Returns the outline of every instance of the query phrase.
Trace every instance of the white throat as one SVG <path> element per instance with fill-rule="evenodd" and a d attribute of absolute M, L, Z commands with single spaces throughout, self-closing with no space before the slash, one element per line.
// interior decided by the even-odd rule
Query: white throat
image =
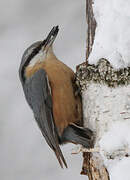
<path fill-rule="evenodd" d="M 40 50 L 40 52 L 32 58 L 32 59 L 29 64 L 29 66 L 33 67 L 31 66 L 34 66 L 37 62 L 41 63 L 40 62 L 44 61 L 46 57 L 46 53 L 43 52 L 43 50 Z"/>
<path fill-rule="evenodd" d="M 30 67 L 34 66 L 35 64 L 39 62 L 39 63 L 44 61 L 49 58 L 53 56 L 55 56 L 53 52 L 53 50 L 52 46 L 48 48 L 50 49 L 46 50 L 48 51 L 41 49 L 38 54 L 33 57 L 29 64 Z"/>

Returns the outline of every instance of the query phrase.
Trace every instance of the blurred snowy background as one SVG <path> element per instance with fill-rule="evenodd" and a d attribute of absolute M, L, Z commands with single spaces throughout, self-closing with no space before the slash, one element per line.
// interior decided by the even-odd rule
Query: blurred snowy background
<path fill-rule="evenodd" d="M 1 61 L 0 80 L 1 84 L 0 91 L 0 113 L 1 117 L 0 124 L 0 180 L 52 180 L 65 179 L 69 178 L 77 180 L 82 180 L 87 178 L 79 175 L 82 162 L 81 155 L 71 155 L 72 145 L 67 145 L 63 147 L 63 152 L 68 164 L 69 168 L 62 170 L 59 165 L 52 151 L 50 150 L 40 132 L 35 122 L 31 111 L 25 100 L 18 75 L 18 70 L 22 55 L 25 49 L 31 44 L 36 41 L 44 39 L 50 30 L 54 25 L 59 25 L 60 31 L 55 43 L 55 50 L 57 57 L 72 68 L 75 69 L 75 66 L 83 61 L 85 57 L 85 35 L 86 31 L 85 8 L 85 1 L 71 0 L 37 0 L 39 1 L 31 0 L 5 0 L 0 2 L 0 10 L 1 14 L 0 19 L 0 57 Z"/>

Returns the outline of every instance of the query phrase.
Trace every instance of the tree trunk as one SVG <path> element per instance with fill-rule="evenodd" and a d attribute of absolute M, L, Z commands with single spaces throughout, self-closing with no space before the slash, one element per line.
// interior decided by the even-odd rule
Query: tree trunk
<path fill-rule="evenodd" d="M 84 160 L 83 161 L 83 165 L 81 174 L 84 175 L 88 175 L 89 179 L 92 180 L 98 180 L 100 179 L 109 180 L 109 176 L 107 171 L 105 167 L 103 166 L 99 169 L 98 167 L 102 160 L 97 158 L 97 161 L 92 158 L 93 156 L 93 154 L 89 152 L 83 152 L 83 156 Z M 86 12 L 87 28 L 87 34 L 86 47 L 87 45 L 86 52 L 86 66 L 88 62 L 87 61 L 90 54 L 92 50 L 92 46 L 94 42 L 95 33 L 96 27 L 96 21 L 94 17 L 93 9 L 92 4 L 93 6 L 93 0 L 86 0 Z M 78 72 L 78 67 L 77 70 Z"/>
<path fill-rule="evenodd" d="M 125 134 L 129 134 L 130 122 L 130 72 L 130 67 L 122 66 L 118 69 L 114 69 L 108 60 L 104 58 L 100 59 L 94 64 L 89 63 L 88 59 L 91 52 L 94 41 L 95 36 L 95 32 L 97 24 L 95 20 L 93 11 L 92 0 L 86 0 L 86 15 L 88 28 L 87 31 L 87 39 L 86 58 L 86 62 L 81 64 L 77 68 L 76 77 L 76 81 L 77 85 L 81 91 L 82 95 L 83 103 L 84 127 L 91 129 L 94 133 L 94 149 L 90 151 L 83 149 L 83 156 L 84 160 L 81 174 L 89 176 L 89 180 L 107 180 L 112 179 L 114 180 L 119 178 L 119 172 L 116 168 L 118 161 L 119 163 L 125 159 L 130 156 L 129 140 Z M 112 174 L 114 167 L 117 174 L 115 179 L 115 171 L 112 176 Z M 117 64 L 119 63 L 120 59 L 117 59 Z M 114 24 L 110 24 L 110 28 L 111 26 Z M 120 33 L 119 36 L 123 36 Z M 112 129 L 113 126 L 116 129 Z M 117 134 L 114 133 L 117 131 Z M 120 166 L 119 164 L 118 170 Z"/>
<path fill-rule="evenodd" d="M 83 165 L 81 174 L 83 175 L 87 175 L 89 178 L 89 180 L 109 180 L 109 174 L 104 164 L 103 165 L 103 160 L 99 152 L 83 152 L 83 156 L 84 160 L 83 161 Z M 84 102 L 89 100 L 84 96 L 84 93 L 89 94 L 87 95 L 91 97 L 92 95 L 90 91 L 86 91 L 89 87 L 89 81 L 97 82 L 101 82 L 99 77 L 100 77 L 100 75 L 98 76 L 93 70 L 97 68 L 92 66 L 88 64 L 87 67 L 84 63 L 84 65 L 80 65 L 77 70 L 77 84 L 80 88 L 82 92 L 83 102 L 83 104 L 85 104 Z M 84 113 L 84 126 L 96 131 L 98 128 L 93 129 L 90 124 L 92 123 L 90 122 L 88 122 L 87 118 L 88 114 L 93 116 L 93 114 L 91 114 L 91 110 L 89 108 L 87 112 L 85 107 L 83 107 Z M 105 60 L 101 60 L 101 65 L 97 66 L 98 67 L 104 68 L 105 65 L 102 64 L 109 64 L 110 63 Z M 98 139 L 96 136 L 96 141 L 98 141 Z M 92 104 L 91 100 L 90 99 L 90 104 Z M 93 147 L 96 149 L 96 146 Z M 90 108 L 93 108 L 93 104 L 92 107 Z M 96 120 L 96 117 L 92 117 L 95 118 Z M 98 111 L 98 109 L 95 110 Z M 97 131 L 96 133 L 98 134 Z M 97 77 L 97 81 L 96 79 Z"/>
<path fill-rule="evenodd" d="M 87 175 L 89 178 L 89 180 L 101 180 L 101 179 L 105 180 L 109 180 L 109 175 L 107 170 L 104 166 L 103 164 L 99 170 L 99 164 L 102 164 L 102 160 L 101 157 L 97 157 L 95 161 L 93 158 L 94 154 L 89 152 L 83 152 L 83 165 L 81 174 L 83 175 Z M 94 42 L 95 33 L 96 27 L 96 21 L 94 17 L 93 9 L 92 4 L 93 4 L 93 0 L 86 0 L 86 12 L 87 28 L 87 32 L 86 49 L 86 61 L 85 65 L 89 64 L 88 63 L 87 61 L 90 54 L 92 50 L 92 46 Z M 80 66 L 77 66 L 77 74 L 78 74 Z M 81 84 L 80 87 L 81 89 L 85 87 L 84 86 L 86 86 L 86 83 L 85 85 L 83 84 L 83 87 Z M 79 86 L 79 79 L 77 79 L 77 83 Z M 84 63 L 80 65 L 82 66 Z"/>
<path fill-rule="evenodd" d="M 84 159 L 83 166 L 81 174 L 88 175 L 90 180 L 109 180 L 109 173 L 104 164 L 103 157 L 108 163 L 106 164 L 112 167 L 111 160 L 116 162 L 117 160 L 121 161 L 125 156 L 125 158 L 130 156 L 130 151 L 127 140 L 126 134 L 127 126 L 123 131 L 123 140 L 121 140 L 121 145 L 116 147 L 111 151 L 102 148 L 99 142 L 101 140 L 105 133 L 109 132 L 112 126 L 120 123 L 121 127 L 119 130 L 121 131 L 123 127 L 129 124 L 130 118 L 130 67 L 120 69 L 116 71 L 106 59 L 100 59 L 97 65 L 80 65 L 77 70 L 77 84 L 80 88 L 82 93 L 83 100 L 84 122 L 84 126 L 92 130 L 95 134 L 94 152 L 84 152 L 83 155 Z M 118 136 L 116 136 L 122 132 L 118 132 L 118 134 L 114 133 L 112 137 L 110 132 L 109 136 L 106 141 L 114 139 L 116 137 L 115 143 L 120 140 Z M 129 125 L 127 130 L 129 131 Z"/>

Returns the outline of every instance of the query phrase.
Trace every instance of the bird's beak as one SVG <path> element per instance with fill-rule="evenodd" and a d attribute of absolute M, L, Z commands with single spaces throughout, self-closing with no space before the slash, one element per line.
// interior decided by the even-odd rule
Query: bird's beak
<path fill-rule="evenodd" d="M 49 47 L 47 49 L 52 45 L 58 33 L 59 29 L 59 27 L 58 26 L 54 26 L 50 32 L 45 40 L 44 48 Z"/>

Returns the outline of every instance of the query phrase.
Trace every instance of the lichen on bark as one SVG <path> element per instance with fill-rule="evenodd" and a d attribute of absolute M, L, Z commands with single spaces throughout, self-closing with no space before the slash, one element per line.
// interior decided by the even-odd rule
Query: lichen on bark
<path fill-rule="evenodd" d="M 117 70 L 114 69 L 111 65 L 108 60 L 104 59 L 100 59 L 97 65 L 92 64 L 88 64 L 86 65 L 85 63 L 78 66 L 76 74 L 76 83 L 81 90 L 82 91 L 86 90 L 88 85 L 92 82 L 96 83 L 105 84 L 109 86 L 107 87 L 114 87 L 126 85 L 130 84 L 130 67 L 124 68 Z"/>

